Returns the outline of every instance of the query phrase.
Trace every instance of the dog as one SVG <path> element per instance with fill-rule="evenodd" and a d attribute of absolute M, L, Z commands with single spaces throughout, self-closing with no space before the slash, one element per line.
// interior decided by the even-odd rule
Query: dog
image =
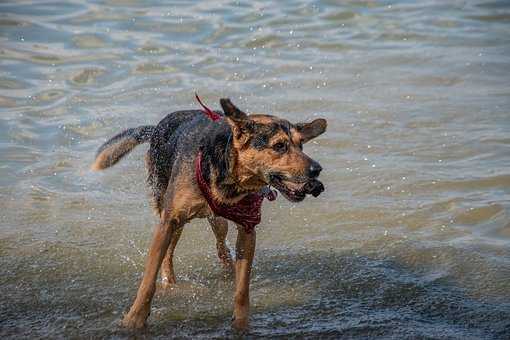
<path fill-rule="evenodd" d="M 276 192 L 269 188 L 274 187 L 289 201 L 300 202 L 309 194 L 317 197 L 324 189 L 323 184 L 317 179 L 322 169 L 319 163 L 312 159 L 303 152 L 303 144 L 325 132 L 327 125 L 326 119 L 316 119 L 311 122 L 294 124 L 275 116 L 263 114 L 247 114 L 239 109 L 228 99 L 219 99 L 223 112 L 210 110 L 196 97 L 203 109 L 178 111 L 169 114 L 155 126 L 142 126 L 126 130 L 113 137 L 100 147 L 91 170 L 102 170 L 112 166 L 139 144 L 151 143 L 145 158 L 148 174 L 147 181 L 151 191 L 153 207 L 159 216 L 159 222 L 155 228 L 146 260 L 144 272 L 136 297 L 128 313 L 123 316 L 121 326 L 133 329 L 145 327 L 156 288 L 157 275 L 159 270 L 163 288 L 171 287 L 176 282 L 173 267 L 173 253 L 185 224 L 195 218 L 207 218 L 216 237 L 217 253 L 223 264 L 235 272 L 234 308 L 232 325 L 235 330 L 246 330 L 249 320 L 249 289 L 251 269 L 255 250 L 256 234 L 255 226 L 260 222 L 260 207 L 264 198 L 274 199 Z M 234 222 L 238 228 L 235 262 L 232 258 L 225 242 L 228 229 L 227 219 Z"/>

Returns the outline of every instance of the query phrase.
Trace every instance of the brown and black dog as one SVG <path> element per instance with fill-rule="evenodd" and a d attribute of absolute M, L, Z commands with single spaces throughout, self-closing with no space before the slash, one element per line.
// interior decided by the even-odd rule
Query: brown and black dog
<path fill-rule="evenodd" d="M 173 253 L 185 224 L 195 218 L 207 218 L 215 234 L 219 259 L 227 266 L 232 266 L 235 271 L 235 283 L 233 327 L 242 331 L 247 327 L 249 316 L 249 282 L 255 247 L 256 233 L 253 227 L 260 221 L 260 205 L 270 186 L 274 187 L 289 200 L 295 202 L 302 201 L 308 193 L 317 196 L 324 190 L 323 184 L 316 179 L 323 168 L 303 152 L 302 145 L 325 131 L 327 124 L 325 119 L 317 119 L 309 123 L 292 124 L 286 120 L 269 115 L 256 114 L 248 115 L 233 105 L 229 99 L 220 99 L 223 112 L 194 110 L 180 111 L 169 114 L 156 126 L 143 126 L 129 129 L 115 136 L 99 148 L 92 170 L 100 170 L 112 166 L 140 143 L 151 142 L 146 157 L 146 164 L 148 171 L 148 183 L 152 191 L 153 204 L 161 219 L 155 229 L 146 261 L 143 278 L 132 306 L 121 322 L 127 328 L 143 328 L 150 313 L 151 301 L 155 292 L 157 276 L 161 266 L 162 287 L 168 287 L 176 282 L 173 267 Z M 227 219 L 236 222 L 238 232 L 236 246 L 236 258 L 234 264 L 225 242 L 228 229 Z M 250 217 L 243 220 L 243 214 Z"/>

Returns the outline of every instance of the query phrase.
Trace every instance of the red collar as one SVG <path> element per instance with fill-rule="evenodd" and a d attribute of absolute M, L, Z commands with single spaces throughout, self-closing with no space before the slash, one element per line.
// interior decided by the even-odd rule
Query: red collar
<path fill-rule="evenodd" d="M 255 226 L 259 224 L 261 220 L 261 208 L 263 200 L 266 196 L 271 201 L 276 199 L 276 192 L 267 187 L 256 193 L 251 193 L 247 195 L 238 202 L 236 204 L 230 205 L 216 201 L 212 196 L 211 190 L 208 184 L 203 177 L 202 172 L 202 157 L 201 152 L 199 152 L 195 162 L 195 174 L 198 185 L 203 195 L 214 214 L 223 217 L 236 223 L 244 227 L 246 232 L 249 233 L 253 230 Z"/>

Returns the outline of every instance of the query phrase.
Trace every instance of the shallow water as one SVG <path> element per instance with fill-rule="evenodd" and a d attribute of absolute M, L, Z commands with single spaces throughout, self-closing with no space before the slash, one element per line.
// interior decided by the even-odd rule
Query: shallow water
<path fill-rule="evenodd" d="M 468 339 L 510 338 L 510 4 L 506 1 L 345 1 L 241 1 L 175 2 L 170 5 L 151 1 L 113 0 L 104 2 L 1 2 L 0 9 L 0 332 L 3 337 L 126 337 L 133 335 L 118 328 L 117 323 L 134 298 L 155 219 L 148 204 L 143 161 L 144 145 L 111 170 L 95 174 L 88 170 L 98 145 L 124 128 L 157 123 L 166 113 L 185 108 L 198 108 L 192 93 L 197 90 L 210 106 L 217 107 L 218 98 L 227 96 L 247 111 L 277 114 L 295 122 L 322 116 L 329 121 L 329 131 L 304 149 L 322 163 L 325 194 L 296 205 L 282 199 L 265 204 L 252 282 L 252 336 L 431 338 Z M 216 259 L 213 235 L 205 221 L 196 221 L 187 226 L 176 252 L 177 289 L 156 296 L 145 337 L 230 337 L 232 285 Z"/>

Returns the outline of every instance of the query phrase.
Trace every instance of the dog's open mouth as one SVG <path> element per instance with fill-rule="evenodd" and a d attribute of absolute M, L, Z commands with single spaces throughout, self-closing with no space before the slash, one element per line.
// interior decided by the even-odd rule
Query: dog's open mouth
<path fill-rule="evenodd" d="M 275 188 L 290 201 L 295 202 L 300 202 L 305 198 L 307 194 L 311 194 L 315 197 L 319 196 L 324 190 L 323 184 L 319 181 L 315 179 L 311 179 L 307 181 L 301 182 L 297 182 L 286 179 L 279 175 L 271 175 L 270 184 Z"/>

